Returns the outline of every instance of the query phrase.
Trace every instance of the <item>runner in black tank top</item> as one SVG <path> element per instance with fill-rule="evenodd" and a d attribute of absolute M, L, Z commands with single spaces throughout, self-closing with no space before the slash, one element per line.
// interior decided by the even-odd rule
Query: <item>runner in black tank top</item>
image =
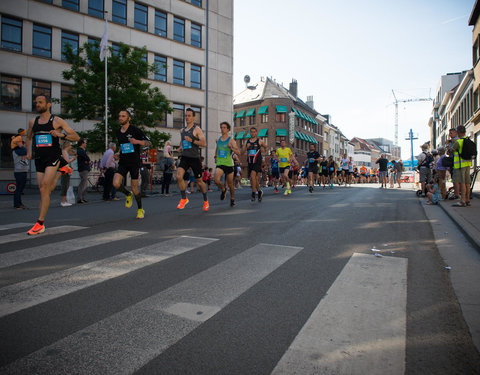
<path fill-rule="evenodd" d="M 251 138 L 246 142 L 243 148 L 243 153 L 247 152 L 248 168 L 248 172 L 250 179 L 252 190 L 252 194 L 251 201 L 254 202 L 255 201 L 256 191 L 258 194 L 258 201 L 261 202 L 263 195 L 263 191 L 260 190 L 259 179 L 262 172 L 262 148 L 265 152 L 266 148 L 265 143 L 261 140 L 256 137 L 258 133 L 256 127 L 251 127 L 250 132 Z"/>

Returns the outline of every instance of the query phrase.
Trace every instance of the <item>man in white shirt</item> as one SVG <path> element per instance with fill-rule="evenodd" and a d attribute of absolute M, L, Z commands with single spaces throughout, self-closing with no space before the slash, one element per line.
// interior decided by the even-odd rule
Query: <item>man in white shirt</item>
<path fill-rule="evenodd" d="M 115 163 L 115 156 L 116 144 L 110 141 L 109 147 L 104 154 L 101 161 L 101 168 L 104 174 L 104 179 L 105 177 L 104 183 L 103 200 L 106 201 L 110 200 L 111 192 L 113 185 L 113 176 L 114 178 L 116 164 Z"/>

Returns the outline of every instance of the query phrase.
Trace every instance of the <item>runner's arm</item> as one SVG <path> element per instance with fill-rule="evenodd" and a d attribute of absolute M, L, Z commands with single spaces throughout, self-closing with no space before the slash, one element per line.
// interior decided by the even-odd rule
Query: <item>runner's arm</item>
<path fill-rule="evenodd" d="M 61 118 L 59 117 L 54 117 L 54 121 L 53 125 L 55 129 L 51 131 L 50 134 L 61 139 L 65 139 L 71 141 L 78 141 L 80 138 L 76 132 Z M 64 136 L 63 137 L 60 135 L 64 134 Z"/>
<path fill-rule="evenodd" d="M 229 145 L 230 149 L 237 155 L 241 153 L 241 151 L 238 147 L 235 140 L 232 138 L 231 140 L 230 138 Z"/>
<path fill-rule="evenodd" d="M 33 129 L 32 131 L 34 120 L 35 119 L 31 119 L 29 122 L 29 126 L 27 131 L 26 142 L 27 155 L 26 155 L 28 160 L 31 160 L 32 156 L 32 151 L 31 149 L 32 143 Z"/>
<path fill-rule="evenodd" d="M 194 143 L 197 142 L 196 145 L 203 148 L 204 147 L 206 147 L 206 140 L 203 131 L 198 127 L 197 126 L 194 130 L 194 134 L 196 138 L 197 136 L 197 140 L 192 140 L 192 144 L 196 144 Z"/>

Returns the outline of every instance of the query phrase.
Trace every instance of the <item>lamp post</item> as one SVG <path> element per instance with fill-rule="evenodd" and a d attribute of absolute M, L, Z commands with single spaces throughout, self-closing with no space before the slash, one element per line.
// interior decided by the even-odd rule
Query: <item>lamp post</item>
<path fill-rule="evenodd" d="M 410 129 L 409 136 L 409 137 L 404 139 L 409 140 L 410 140 L 411 144 L 411 169 L 413 172 L 414 168 L 414 159 L 413 144 L 413 140 L 415 140 L 419 138 L 414 136 L 412 129 Z"/>

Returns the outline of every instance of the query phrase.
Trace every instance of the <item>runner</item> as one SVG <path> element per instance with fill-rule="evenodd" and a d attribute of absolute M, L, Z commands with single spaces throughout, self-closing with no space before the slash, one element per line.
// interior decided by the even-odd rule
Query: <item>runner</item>
<path fill-rule="evenodd" d="M 362 165 L 360 168 L 360 179 L 361 183 L 366 183 L 367 181 L 367 169 L 364 164 L 363 162 Z"/>
<path fill-rule="evenodd" d="M 283 138 L 281 141 L 281 147 L 276 150 L 276 156 L 279 163 L 279 168 L 281 176 L 281 179 L 285 187 L 284 195 L 291 194 L 291 188 L 289 178 L 290 165 L 291 166 L 290 162 L 292 159 L 294 163 L 298 164 L 298 163 L 292 152 L 290 148 L 286 147 L 286 142 Z"/>
<path fill-rule="evenodd" d="M 351 187 L 352 182 L 355 178 L 354 171 L 354 165 L 352 157 L 349 157 L 348 166 L 348 171 L 347 182 Z"/>
<path fill-rule="evenodd" d="M 255 191 L 258 195 L 258 201 L 262 202 L 263 192 L 260 188 L 259 182 L 259 178 L 262 171 L 262 148 L 265 153 L 266 147 L 265 143 L 262 140 L 257 138 L 258 131 L 255 127 L 251 127 L 250 132 L 251 138 L 247 140 L 243 148 L 242 153 L 247 152 L 248 168 L 248 172 L 250 179 L 252 191 L 251 196 L 251 201 L 254 202 L 255 200 Z"/>
<path fill-rule="evenodd" d="M 280 177 L 279 163 L 277 159 L 275 157 L 275 151 L 271 150 L 271 156 L 270 160 L 271 170 L 272 180 L 274 187 L 274 193 L 278 195 L 278 184 Z"/>
<path fill-rule="evenodd" d="M 339 175 L 339 177 L 341 176 L 342 180 L 345 184 L 345 188 L 346 187 L 349 179 L 349 160 L 347 156 L 347 154 L 344 154 L 342 159 L 341 160 L 341 175 Z"/>
<path fill-rule="evenodd" d="M 58 181 L 61 175 L 66 173 L 71 174 L 72 170 L 62 156 L 62 151 L 59 143 L 59 139 L 65 139 L 71 141 L 78 141 L 79 137 L 75 131 L 61 118 L 51 114 L 51 99 L 45 95 L 38 95 L 35 99 L 35 107 L 39 116 L 29 121 L 26 144 L 28 161 L 32 159 L 32 147 L 35 161 L 37 182 L 40 190 L 40 207 L 38 219 L 34 226 L 27 233 L 30 235 L 36 235 L 44 232 L 45 228 L 44 221 L 50 205 L 50 196 Z"/>
<path fill-rule="evenodd" d="M 308 162 L 308 176 L 309 192 L 313 194 L 314 182 L 317 178 L 318 180 L 318 171 L 319 169 L 318 164 L 320 161 L 320 156 L 319 152 L 315 149 L 315 145 L 314 144 L 310 144 L 310 150 L 307 154 Z"/>
<path fill-rule="evenodd" d="M 329 156 L 327 164 L 328 175 L 328 179 L 330 186 L 331 189 L 333 189 L 333 185 L 335 177 L 336 165 L 333 159 L 333 156 Z"/>
<path fill-rule="evenodd" d="M 151 146 L 151 142 L 147 138 L 142 130 L 130 124 L 131 114 L 128 110 L 121 110 L 118 116 L 121 127 L 117 132 L 117 138 L 120 148 L 119 164 L 113 180 L 113 185 L 117 191 L 123 192 L 126 196 L 125 208 L 130 208 L 132 205 L 132 199 L 134 195 L 137 205 L 137 219 L 143 219 L 145 212 L 142 206 L 141 193 L 138 188 L 139 173 L 142 162 L 140 157 L 141 147 L 147 147 Z M 130 172 L 132 192 L 128 191 L 124 185 L 128 173 Z"/>
<path fill-rule="evenodd" d="M 195 111 L 191 108 L 187 108 L 185 113 L 186 127 L 181 130 L 181 144 L 179 151 L 181 154 L 181 159 L 177 171 L 177 182 L 179 186 L 181 195 L 181 199 L 177 207 L 179 209 L 184 209 L 185 206 L 189 201 L 186 196 L 186 186 L 183 178 L 185 171 L 191 168 L 198 187 L 202 192 L 204 201 L 203 205 L 203 209 L 205 212 L 209 210 L 209 203 L 207 195 L 207 189 L 206 185 L 202 180 L 201 147 L 206 147 L 206 140 L 203 131 L 194 123 L 195 115 Z"/>
<path fill-rule="evenodd" d="M 230 192 L 230 205 L 231 207 L 235 206 L 234 187 L 234 165 L 232 157 L 232 151 L 239 154 L 240 152 L 234 139 L 228 135 L 231 128 L 230 124 L 226 122 L 222 122 L 220 125 L 222 135 L 217 141 L 217 143 L 215 155 L 216 167 L 214 180 L 216 185 L 221 189 L 221 195 L 220 200 L 225 200 L 227 189 L 221 182 L 221 178 L 225 173 L 226 179 L 226 185 L 228 185 Z"/>

